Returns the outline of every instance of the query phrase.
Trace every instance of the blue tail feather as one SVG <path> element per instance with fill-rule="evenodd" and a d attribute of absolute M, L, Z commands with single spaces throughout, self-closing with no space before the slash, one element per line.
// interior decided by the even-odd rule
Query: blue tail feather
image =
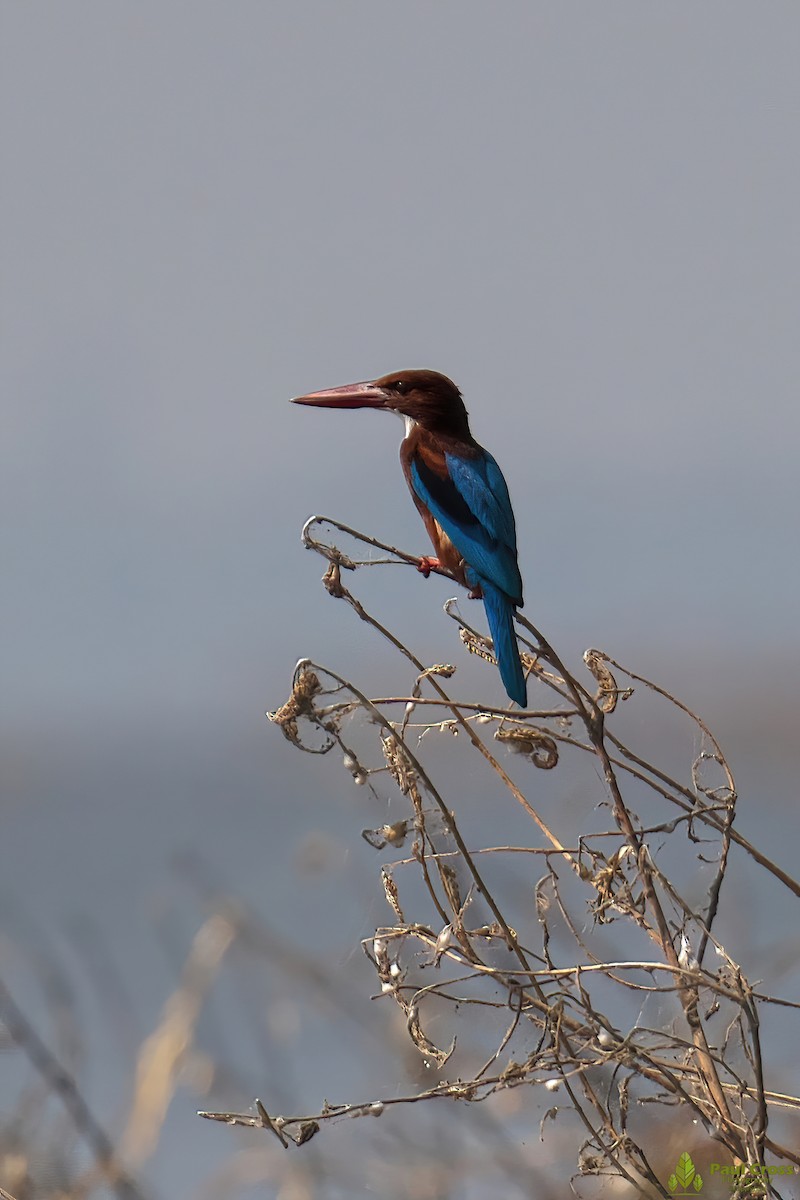
<path fill-rule="evenodd" d="M 527 705 L 527 692 L 526 683 L 515 634 L 513 618 L 514 606 L 506 595 L 479 576 L 479 580 L 483 593 L 484 605 L 502 681 L 510 698 L 518 703 L 524 709 Z"/>

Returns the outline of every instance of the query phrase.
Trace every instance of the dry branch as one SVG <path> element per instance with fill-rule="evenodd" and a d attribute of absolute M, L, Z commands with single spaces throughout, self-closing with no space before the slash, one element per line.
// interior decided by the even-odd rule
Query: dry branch
<path fill-rule="evenodd" d="M 736 787 L 723 751 L 702 719 L 667 691 L 594 648 L 586 651 L 582 671 L 574 675 L 540 631 L 519 616 L 522 658 L 538 703 L 527 711 L 463 700 L 457 695 L 458 675 L 450 664 L 426 664 L 350 591 L 349 578 L 360 568 L 417 563 L 417 558 L 331 520 L 315 516 L 303 529 L 304 544 L 326 559 L 325 588 L 391 643 L 413 675 L 399 694 L 372 699 L 342 674 L 309 660 L 298 662 L 288 703 L 269 716 L 295 746 L 319 754 L 338 748 L 357 785 L 391 785 L 409 805 L 403 819 L 363 833 L 374 849 L 390 854 L 413 841 L 404 857 L 383 862 L 379 876 L 394 919 L 363 943 L 383 996 L 400 1006 L 409 1037 L 425 1061 L 435 1064 L 440 1082 L 423 1092 L 324 1107 L 311 1115 L 274 1116 L 257 1100 L 254 1114 L 203 1112 L 208 1119 L 270 1130 L 283 1144 L 308 1142 L 325 1122 L 356 1116 L 379 1116 L 392 1106 L 441 1099 L 482 1102 L 501 1090 L 526 1087 L 564 1100 L 548 1113 L 573 1109 L 584 1129 L 577 1170 L 584 1174 L 617 1174 L 648 1194 L 668 1196 L 630 1112 L 655 1104 L 684 1107 L 737 1163 L 764 1169 L 766 1154 L 800 1165 L 797 1153 L 772 1141 L 768 1126 L 774 1111 L 800 1108 L 800 1099 L 767 1088 L 758 1027 L 764 1009 L 793 1002 L 752 987 L 735 957 L 714 935 L 734 843 L 796 896 L 799 884 L 734 830 Z M 531 819 L 534 844 L 469 847 L 454 800 L 434 780 L 423 762 L 425 741 L 438 733 L 457 733 L 479 753 L 487 770 Z M 620 714 L 648 697 L 685 723 L 698 749 L 683 777 L 627 746 Z M 503 1014 L 502 1033 L 483 1065 L 442 1080 L 457 1042 L 430 1033 L 432 1014 L 438 1035 L 447 1012 L 471 1012 L 477 1029 Z M 576 767 L 590 755 L 599 766 L 577 835 L 540 803 L 542 779 Z M 539 882 L 513 901 L 500 896 L 495 882 L 500 861 L 530 862 Z M 453 600 L 444 609 L 458 624 L 461 641 L 479 659 L 493 663 L 490 640 L 463 620 Z M 609 930 L 633 939 L 639 953 L 609 958 L 602 941 Z M 694 874 L 686 878 L 686 862 L 700 862 L 708 877 L 705 897 L 697 902 Z M 631 1003 L 661 1005 L 657 1026 L 631 1016 Z M 354 749 L 360 717 L 372 734 L 368 751 Z M 354 542 L 345 554 L 331 539 Z M 761 1194 L 778 1195 L 768 1178 Z"/>

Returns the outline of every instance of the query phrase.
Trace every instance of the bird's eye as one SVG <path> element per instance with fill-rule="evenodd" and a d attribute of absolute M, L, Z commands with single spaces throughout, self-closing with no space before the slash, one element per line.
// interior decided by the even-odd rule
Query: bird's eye
<path fill-rule="evenodd" d="M 393 388 L 398 394 L 403 395 L 409 390 L 409 386 L 407 382 L 403 380 L 397 380 L 392 384 Z"/>

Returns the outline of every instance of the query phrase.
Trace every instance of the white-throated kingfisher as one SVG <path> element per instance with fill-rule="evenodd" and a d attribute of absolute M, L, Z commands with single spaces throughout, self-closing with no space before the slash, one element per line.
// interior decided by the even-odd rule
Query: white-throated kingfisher
<path fill-rule="evenodd" d="M 495 459 L 472 438 L 461 393 L 448 377 L 431 370 L 404 370 L 373 380 L 319 391 L 295 398 L 293 403 L 342 409 L 373 408 L 395 412 L 405 418 L 405 435 L 400 448 L 401 466 L 416 506 L 421 515 L 438 557 L 421 557 L 418 568 L 427 575 L 433 567 L 442 566 L 475 597 L 483 599 L 502 681 L 510 698 L 525 708 L 527 701 L 526 683 L 514 630 L 513 612 L 523 604 L 522 583 L 517 560 L 515 520 L 506 483 Z"/>

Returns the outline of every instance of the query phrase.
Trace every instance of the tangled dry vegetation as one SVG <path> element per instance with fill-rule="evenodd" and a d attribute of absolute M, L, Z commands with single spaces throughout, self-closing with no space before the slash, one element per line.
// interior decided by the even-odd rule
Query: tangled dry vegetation
<path fill-rule="evenodd" d="M 288 702 L 270 716 L 293 746 L 340 762 L 388 820 L 361 833 L 375 856 L 376 893 L 388 918 L 362 944 L 375 978 L 376 1022 L 391 1031 L 382 1048 L 397 1069 L 391 1090 L 286 1115 L 267 1089 L 248 1111 L 202 1111 L 201 1117 L 261 1132 L 258 1164 L 238 1142 L 207 1193 L 233 1195 L 256 1178 L 292 1195 L 357 1194 L 367 1179 L 377 1195 L 483 1195 L 510 1194 L 590 1194 L 591 1182 L 613 1186 L 615 1196 L 789 1196 L 799 1164 L 800 1100 L 783 1080 L 781 1049 L 796 1045 L 797 1004 L 744 972 L 748 947 L 736 921 L 744 908 L 800 898 L 800 884 L 737 831 L 735 784 L 722 750 L 703 721 L 666 690 L 593 649 L 574 673 L 537 629 L 518 619 L 531 705 L 527 711 L 461 699 L 462 690 L 501 692 L 488 641 L 464 620 L 454 600 L 444 606 L 473 661 L 427 664 L 368 610 L 351 589 L 357 569 L 416 564 L 416 558 L 330 520 L 311 518 L 303 532 L 305 544 L 326 559 L 325 587 L 393 646 L 408 686 L 402 693 L 372 697 L 327 665 L 299 662 Z M 72 1028 L 60 1003 L 51 1047 L 7 989 L 0 984 L 0 1048 L 25 1058 L 20 1104 L 0 1128 L 0 1197 L 113 1195 L 130 1200 L 149 1194 L 140 1180 L 178 1088 L 193 1074 L 197 1096 L 213 1094 L 246 1106 L 252 1091 L 200 1043 L 199 1018 L 223 965 L 232 955 L 295 982 L 294 994 L 331 1003 L 351 1029 L 360 1022 L 352 989 L 364 976 L 348 970 L 346 984 L 307 952 L 295 922 L 279 930 L 209 883 L 206 871 L 190 868 L 192 889 L 207 911 L 160 1021 L 139 1049 L 132 1105 L 123 1137 L 113 1143 L 82 1096 Z M 379 1149 L 336 1157 L 333 1130 L 319 1155 L 323 1126 L 366 1116 L 382 1118 L 367 1128 L 388 1133 Z M 413 1144 L 392 1132 L 398 1107 L 412 1116 L 433 1106 L 454 1118 L 443 1137 L 439 1122 Z M 721 1192 L 701 1172 L 711 1160 L 727 1167 Z M 244 989 L 257 996 L 258 1024 L 268 989 L 248 978 Z M 421 1071 L 397 1058 L 398 1032 Z M 365 1146 L 364 1122 L 349 1127 Z"/>
<path fill-rule="evenodd" d="M 677 1117 L 735 1171 L 728 1195 L 781 1195 L 779 1171 L 792 1175 L 800 1164 L 796 1148 L 779 1140 L 774 1129 L 790 1130 L 800 1099 L 768 1087 L 760 1027 L 775 1006 L 800 1007 L 749 982 L 737 960 L 737 948 L 715 937 L 735 855 L 743 852 L 760 869 L 762 882 L 800 897 L 800 885 L 736 832 L 736 786 L 722 750 L 702 720 L 670 693 L 593 648 L 574 674 L 536 627 L 520 616 L 519 635 L 533 705 L 527 712 L 463 700 L 452 665 L 426 663 L 368 611 L 350 588 L 356 569 L 417 561 L 413 557 L 333 521 L 315 516 L 303 529 L 304 544 L 327 559 L 324 586 L 392 644 L 411 672 L 407 694 L 371 698 L 331 667 L 305 660 L 297 665 L 289 702 L 269 716 L 296 747 L 319 754 L 338 750 L 357 784 L 402 796 L 402 816 L 362 835 L 384 858 L 379 872 L 390 918 L 362 946 L 376 973 L 378 995 L 397 1005 L 412 1043 L 437 1081 L 421 1092 L 377 1096 L 298 1116 L 276 1116 L 259 1100 L 253 1113 L 202 1113 L 211 1119 L 268 1130 L 285 1145 L 306 1143 L 337 1117 L 386 1114 L 393 1106 L 451 1100 L 477 1103 L 510 1089 L 534 1089 L 542 1108 L 542 1130 L 576 1117 L 582 1134 L 576 1161 L 563 1177 L 614 1176 L 626 1181 L 632 1194 L 670 1196 L 678 1184 L 662 1160 L 665 1120 Z M 479 761 L 526 817 L 530 836 L 506 845 L 502 805 L 496 808 L 497 844 L 476 846 L 465 831 L 457 800 L 425 763 L 425 750 L 439 735 L 457 734 L 477 790 Z M 692 748 L 685 777 L 675 777 L 657 760 L 662 732 L 672 721 L 681 726 Z M 491 645 L 449 602 L 445 607 L 468 650 L 491 664 Z M 574 803 L 555 808 L 548 802 L 548 783 L 569 769 Z M 652 749 L 638 752 L 624 732 L 632 727 Z M 462 1031 L 469 1030 L 473 1055 L 459 1058 Z M 479 1062 L 473 1048 L 482 1041 L 489 1047 Z M 508 877 L 527 882 L 509 890 Z"/>

